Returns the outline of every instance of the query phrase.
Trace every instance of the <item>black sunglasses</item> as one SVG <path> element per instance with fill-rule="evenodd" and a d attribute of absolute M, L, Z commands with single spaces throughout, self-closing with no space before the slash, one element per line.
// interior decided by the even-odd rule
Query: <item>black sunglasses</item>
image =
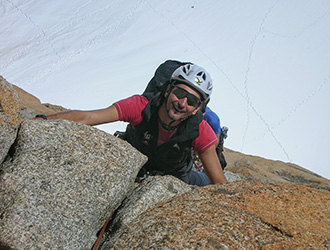
<path fill-rule="evenodd" d="M 196 108 L 201 104 L 201 100 L 197 97 L 194 95 L 190 93 L 186 90 L 177 86 L 175 86 L 175 88 L 172 92 L 178 99 L 187 98 L 187 101 L 188 105 L 192 106 Z"/>

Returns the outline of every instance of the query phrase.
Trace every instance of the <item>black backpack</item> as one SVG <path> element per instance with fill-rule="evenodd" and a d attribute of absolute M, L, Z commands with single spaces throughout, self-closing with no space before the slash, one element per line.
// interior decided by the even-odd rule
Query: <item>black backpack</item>
<path fill-rule="evenodd" d="M 155 72 L 153 77 L 149 82 L 147 86 L 142 95 L 146 97 L 149 100 L 156 95 L 165 91 L 166 88 L 174 71 L 181 66 L 189 63 L 191 62 L 182 62 L 174 60 L 167 60 L 158 67 Z"/>

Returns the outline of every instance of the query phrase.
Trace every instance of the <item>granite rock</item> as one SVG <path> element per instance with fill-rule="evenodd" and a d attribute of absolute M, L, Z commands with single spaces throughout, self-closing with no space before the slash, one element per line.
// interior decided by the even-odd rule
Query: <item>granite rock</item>
<path fill-rule="evenodd" d="M 109 234 L 106 234 L 105 237 L 109 236 L 111 238 L 118 228 L 120 228 L 128 224 L 132 221 L 139 215 L 144 212 L 154 207 L 160 202 L 165 201 L 173 197 L 190 191 L 194 189 L 194 187 L 185 183 L 177 178 L 172 176 L 150 176 L 141 183 L 129 194 L 117 211 L 109 229 L 113 233 Z M 107 247 L 107 242 L 104 245 L 105 250 Z"/>
<path fill-rule="evenodd" d="M 96 238 L 96 233 L 104 224 L 111 213 L 119 207 L 110 224 L 110 234 L 102 249 L 295 249 L 329 249 L 330 231 L 329 199 L 330 181 L 297 165 L 243 154 L 226 148 L 224 152 L 228 165 L 224 174 L 231 183 L 200 188 L 193 188 L 173 177 L 165 176 L 150 177 L 137 187 L 133 182 L 138 171 L 147 159 L 128 144 L 106 133 L 91 127 L 67 121 L 24 121 L 14 144 L 17 128 L 21 118 L 28 119 L 39 113 L 49 114 L 64 111 L 64 108 L 54 105 L 41 104 L 39 99 L 0 78 L 1 87 L 0 92 L 1 101 L 0 114 L 1 128 L 10 125 L 8 131 L 13 131 L 12 136 L 2 156 L 5 161 L 0 167 L 0 249 L 65 249 L 90 249 Z M 1 140 L 8 135 L 1 131 Z"/>
<path fill-rule="evenodd" d="M 160 203 L 152 209 L 143 213 L 127 225 L 123 227 L 114 235 L 105 249 L 229 249 L 330 249 L 330 192 L 316 189 L 302 184 L 276 183 L 263 183 L 259 181 L 238 181 L 232 183 L 207 186 L 202 188 L 198 188 L 165 202 Z"/>
<path fill-rule="evenodd" d="M 304 183 L 312 187 L 313 187 L 330 191 L 330 180 L 318 175 L 315 173 L 297 165 L 292 163 L 286 163 L 281 161 L 277 161 L 271 160 L 256 156 L 247 155 L 225 148 L 224 153 L 228 165 L 225 169 L 225 175 L 231 179 L 235 177 L 233 180 L 258 180 L 266 182 L 276 182 L 299 183 Z"/>
<path fill-rule="evenodd" d="M 95 241 L 97 232 L 101 228 L 112 212 L 119 206 L 126 195 L 132 188 L 138 171 L 147 159 L 129 144 L 111 135 L 90 126 L 63 120 L 42 121 L 38 120 L 26 120 L 21 125 L 15 145 L 9 156 L 1 167 L 0 182 L 0 244 L 16 249 L 90 249 Z"/>
<path fill-rule="evenodd" d="M 18 126 L 19 124 L 19 99 L 18 95 L 13 86 L 9 83 L 0 75 L 0 146 L 0 164 L 2 163 L 6 156 L 11 146 L 15 140 Z"/>

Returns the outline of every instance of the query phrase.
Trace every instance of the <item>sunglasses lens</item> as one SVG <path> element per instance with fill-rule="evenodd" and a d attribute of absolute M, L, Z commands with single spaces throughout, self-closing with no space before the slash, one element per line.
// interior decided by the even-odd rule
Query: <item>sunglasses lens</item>
<path fill-rule="evenodd" d="M 173 94 L 179 99 L 185 98 L 186 96 L 188 105 L 195 107 L 199 106 L 200 102 L 200 101 L 197 97 L 185 90 L 181 88 L 175 88 L 177 89 L 173 90 Z"/>
<path fill-rule="evenodd" d="M 172 92 L 177 96 L 178 99 L 182 99 L 182 98 L 186 97 L 187 94 L 184 90 L 180 89 L 176 89 Z"/>

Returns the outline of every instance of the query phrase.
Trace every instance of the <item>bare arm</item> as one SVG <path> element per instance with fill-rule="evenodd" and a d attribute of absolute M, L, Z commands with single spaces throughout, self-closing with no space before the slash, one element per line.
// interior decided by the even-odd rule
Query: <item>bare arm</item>
<path fill-rule="evenodd" d="M 203 164 L 205 171 L 209 178 L 211 183 L 213 184 L 220 183 L 226 183 L 228 182 L 226 178 L 223 173 L 221 165 L 215 151 L 215 145 L 213 145 L 202 153 L 198 155 Z"/>
<path fill-rule="evenodd" d="M 104 109 L 102 109 L 89 111 L 85 111 L 75 110 L 65 112 L 49 115 L 47 117 L 48 120 L 59 119 L 69 120 L 89 125 L 96 125 L 113 122 L 119 120 L 119 116 L 116 107 L 113 105 L 109 107 Z M 39 119 L 41 118 L 37 118 L 35 119 Z"/>

